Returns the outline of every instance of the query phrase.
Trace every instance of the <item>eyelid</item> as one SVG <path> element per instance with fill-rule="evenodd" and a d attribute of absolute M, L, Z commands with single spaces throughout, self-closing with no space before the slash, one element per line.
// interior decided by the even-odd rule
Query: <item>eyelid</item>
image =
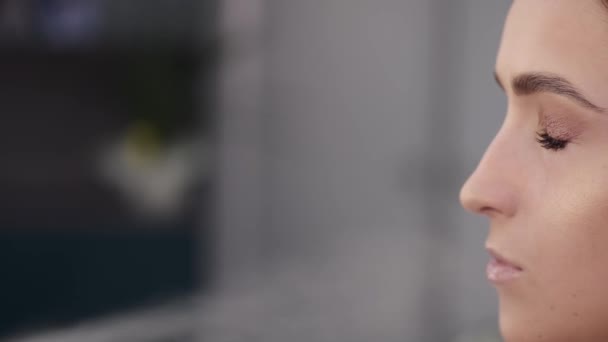
<path fill-rule="evenodd" d="M 575 114 L 568 115 L 560 114 L 550 113 L 542 113 L 539 120 L 539 126 L 551 136 L 556 139 L 571 141 L 579 136 L 583 130 L 583 126 L 580 121 L 576 119 Z"/>

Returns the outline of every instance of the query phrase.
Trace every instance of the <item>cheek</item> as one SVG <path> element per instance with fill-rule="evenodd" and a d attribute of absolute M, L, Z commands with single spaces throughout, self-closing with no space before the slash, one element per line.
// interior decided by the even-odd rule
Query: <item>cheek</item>
<path fill-rule="evenodd" d="M 604 162 L 571 163 L 569 167 L 556 168 L 553 172 L 547 172 L 547 177 L 543 191 L 545 200 L 538 201 L 534 239 L 539 248 L 539 258 L 548 262 L 556 263 L 578 269 L 580 273 L 588 270 L 608 272 L 608 216 L 608 161 Z M 600 269 L 591 268 L 597 264 L 601 265 Z"/>
<path fill-rule="evenodd" d="M 535 184 L 538 184 L 532 197 L 534 201 L 527 204 L 529 211 L 527 215 L 534 223 L 530 228 L 532 240 L 538 248 L 535 259 L 555 265 L 568 266 L 583 272 L 599 262 L 608 272 L 608 247 L 608 227 L 608 158 L 598 158 L 601 154 L 593 151 L 585 153 L 579 150 L 573 150 L 566 154 L 552 154 L 543 166 L 535 179 Z"/>
<path fill-rule="evenodd" d="M 608 171 L 598 160 L 592 163 L 568 163 L 569 165 L 558 165 L 543 171 L 543 179 L 536 179 L 538 187 L 531 191 L 533 201 L 529 202 L 524 217 L 527 228 L 526 234 L 519 237 L 521 244 L 525 246 L 527 260 L 530 273 L 520 313 L 524 311 L 529 321 L 545 327 L 544 331 L 559 331 L 563 335 L 567 335 L 566 331 L 574 332 L 583 329 L 591 334 L 608 330 L 604 324 L 608 319 L 608 293 L 605 289 L 608 281 Z"/>
<path fill-rule="evenodd" d="M 533 229 L 530 240 L 536 247 L 532 253 L 532 263 L 535 267 L 534 274 L 538 276 L 538 282 L 549 294 L 553 293 L 560 300 L 577 299 L 578 302 L 586 293 L 593 302 L 603 301 L 608 305 L 608 293 L 604 290 L 608 280 L 608 219 L 608 183 L 601 184 L 586 190 L 579 182 L 578 191 L 564 194 L 555 194 L 552 199 L 544 203 Z M 569 189 L 578 189 L 573 186 Z"/>

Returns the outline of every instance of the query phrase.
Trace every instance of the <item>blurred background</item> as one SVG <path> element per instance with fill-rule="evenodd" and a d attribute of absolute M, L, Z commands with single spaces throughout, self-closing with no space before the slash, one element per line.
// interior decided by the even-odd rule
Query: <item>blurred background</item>
<path fill-rule="evenodd" d="M 458 190 L 477 162 L 502 121 L 505 103 L 491 76 L 503 20 L 509 5 L 508 1 L 365 0 L 0 0 L 0 203 L 0 340 L 13 341 L 388 341 L 497 341 L 495 294 L 484 278 L 486 220 L 466 214 L 458 204 Z"/>

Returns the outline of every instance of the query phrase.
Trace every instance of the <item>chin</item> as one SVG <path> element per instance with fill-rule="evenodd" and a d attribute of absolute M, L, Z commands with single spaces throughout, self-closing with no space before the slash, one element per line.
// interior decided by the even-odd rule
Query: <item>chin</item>
<path fill-rule="evenodd" d="M 608 337 L 605 333 L 601 333 L 604 329 L 591 325 L 586 325 L 570 318 L 566 315 L 560 314 L 555 315 L 550 312 L 545 312 L 534 307 L 518 306 L 510 306 L 507 304 L 513 304 L 501 301 L 499 315 L 499 329 L 504 342 L 540 342 L 544 341 L 553 342 L 608 342 Z"/>
<path fill-rule="evenodd" d="M 532 313 L 536 311 L 532 308 L 526 308 L 525 305 L 514 305 L 514 303 L 501 299 L 499 313 L 499 329 L 504 342 L 521 342 L 542 341 L 559 342 L 563 339 L 556 339 L 556 333 L 555 329 L 548 329 L 545 321 L 537 317 Z M 568 342 L 574 342 L 572 339 Z M 518 304 L 524 304 L 520 302 Z"/>
<path fill-rule="evenodd" d="M 499 330 L 504 342 L 516 342 L 539 341 L 549 341 L 541 331 L 535 332 L 532 331 L 533 327 L 530 323 L 526 324 L 521 318 L 512 317 L 501 312 L 499 315 Z"/>
<path fill-rule="evenodd" d="M 537 342 L 542 341 L 559 342 L 564 341 L 573 342 L 576 340 L 556 338 L 555 331 L 549 331 L 538 325 L 533 323 L 531 320 L 527 320 L 523 317 L 512 317 L 501 313 L 500 315 L 499 324 L 500 332 L 504 342 L 530 342 L 534 341 Z"/>

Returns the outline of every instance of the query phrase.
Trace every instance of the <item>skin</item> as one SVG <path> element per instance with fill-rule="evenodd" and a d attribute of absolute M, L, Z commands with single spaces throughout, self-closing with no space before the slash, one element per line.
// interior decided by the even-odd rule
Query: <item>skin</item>
<path fill-rule="evenodd" d="M 467 210 L 489 217 L 490 225 L 486 245 L 523 268 L 521 277 L 496 285 L 499 301 L 500 330 L 506 342 L 543 341 L 608 341 L 608 112 L 600 109 L 608 107 L 608 9 L 598 0 L 515 0 L 506 21 L 496 63 L 496 73 L 508 99 L 508 106 L 504 122 L 476 169 L 461 189 L 460 200 Z M 511 81 L 520 74 L 540 72 L 559 76 L 568 81 L 597 109 L 568 96 L 547 90 L 524 93 L 515 90 Z M 559 150 L 545 149 L 537 140 L 537 132 L 544 132 L 568 141 L 567 146 Z"/>

